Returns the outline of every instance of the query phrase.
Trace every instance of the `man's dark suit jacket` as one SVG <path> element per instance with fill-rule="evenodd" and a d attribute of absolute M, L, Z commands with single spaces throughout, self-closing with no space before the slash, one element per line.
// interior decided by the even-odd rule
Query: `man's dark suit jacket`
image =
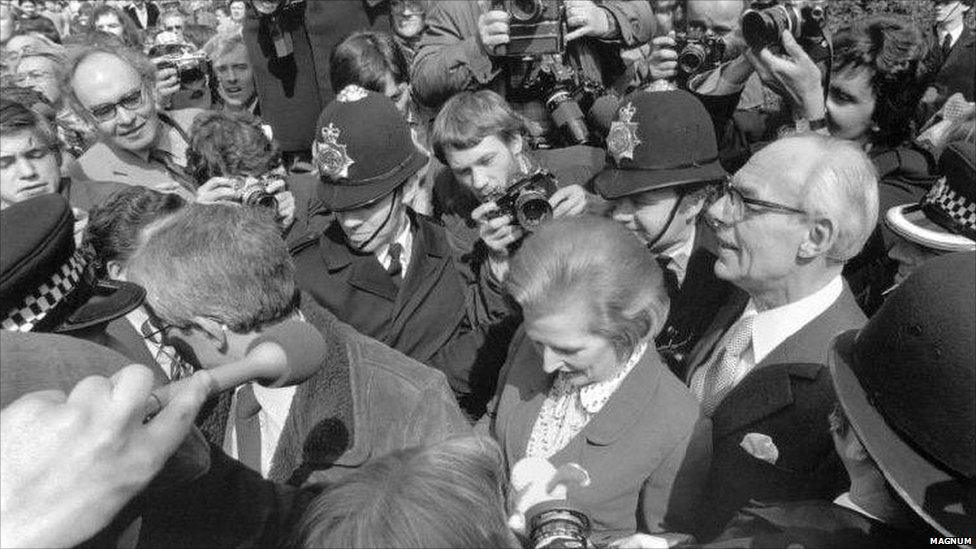
<path fill-rule="evenodd" d="M 296 284 L 344 323 L 419 362 L 443 371 L 451 387 L 464 405 L 470 400 L 488 401 L 492 388 L 482 379 L 495 372 L 504 361 L 507 350 L 503 345 L 495 345 L 491 331 L 496 320 L 493 311 L 508 313 L 500 292 L 467 268 L 457 256 L 460 252 L 451 245 L 444 227 L 432 219 L 410 212 L 414 230 L 413 251 L 399 290 L 373 254 L 354 254 L 346 244 L 345 237 L 337 222 L 332 223 L 323 235 L 310 237 L 292 247 L 296 268 Z"/>
<path fill-rule="evenodd" d="M 962 93 L 966 100 L 970 102 L 974 101 L 974 75 L 976 64 L 976 33 L 965 24 L 961 35 L 953 45 L 947 57 L 942 60 L 941 67 L 936 75 L 934 84 L 942 96 L 948 97 L 956 93 Z"/>
<path fill-rule="evenodd" d="M 911 531 L 901 530 L 863 515 L 827 500 L 811 500 L 767 505 L 759 505 L 743 509 L 716 540 L 706 545 L 707 549 L 736 548 L 776 549 L 798 548 L 845 549 L 850 548 L 905 549 L 929 546 L 929 529 L 921 525 Z"/>
<path fill-rule="evenodd" d="M 160 13 L 158 6 L 151 2 L 146 2 L 147 18 L 147 25 L 143 26 L 140 22 L 135 9 L 134 6 L 126 6 L 124 9 L 125 13 L 129 16 L 135 26 L 140 29 L 144 30 L 148 28 L 156 27 Z"/>
<path fill-rule="evenodd" d="M 686 267 L 684 280 L 679 287 L 669 287 L 670 308 L 666 323 L 655 340 L 659 352 L 672 372 L 682 380 L 685 376 L 688 354 L 709 327 L 718 311 L 727 301 L 735 290 L 731 284 L 716 277 L 714 270 L 716 257 L 705 244 L 704 229 L 699 228 L 696 233 L 696 240 Z"/>
<path fill-rule="evenodd" d="M 849 486 L 849 479 L 837 455 L 828 429 L 827 418 L 836 400 L 827 364 L 827 359 L 832 339 L 838 333 L 863 326 L 867 321 L 845 283 L 843 292 L 829 308 L 775 348 L 729 392 L 713 413 L 713 459 L 706 494 L 710 494 L 700 509 L 699 540 L 710 540 L 749 501 L 793 501 L 803 499 L 831 499 Z M 724 333 L 740 317 L 749 297 L 740 290 L 718 313 L 708 333 L 701 339 L 689 358 L 688 383 L 695 369 L 707 361 Z M 771 437 L 780 456 L 774 465 L 757 458 L 739 446 L 745 436 L 753 432 Z"/>

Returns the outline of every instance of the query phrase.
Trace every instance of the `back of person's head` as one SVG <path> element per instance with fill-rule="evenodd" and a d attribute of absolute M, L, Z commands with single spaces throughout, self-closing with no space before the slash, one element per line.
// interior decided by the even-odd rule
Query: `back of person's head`
<path fill-rule="evenodd" d="M 40 16 L 21 20 L 14 35 L 36 34 L 43 36 L 55 44 L 61 44 L 62 38 L 53 21 L 44 16 Z"/>
<path fill-rule="evenodd" d="M 127 279 L 144 287 L 147 292 L 147 302 L 161 319 L 176 326 L 189 326 L 197 316 L 220 322 L 235 333 L 247 333 L 284 319 L 294 312 L 296 294 L 293 263 L 271 211 L 234 204 L 191 205 L 146 227 L 142 234 L 139 247 L 130 257 L 127 270 Z"/>
<path fill-rule="evenodd" d="M 278 167 L 280 163 L 281 155 L 274 143 L 265 134 L 257 117 L 245 111 L 223 111 L 205 111 L 196 117 L 190 129 L 190 139 L 187 155 L 188 170 L 199 184 L 206 182 L 209 178 L 217 176 L 241 176 L 248 175 L 259 176 Z"/>
<path fill-rule="evenodd" d="M 626 359 L 646 335 L 654 336 L 660 331 L 668 314 L 669 302 L 661 270 L 643 245 L 626 228 L 606 218 L 588 215 L 552 220 L 526 238 L 512 260 L 505 283 L 509 293 L 528 315 L 539 317 L 566 311 L 581 304 L 589 317 L 590 332 L 612 342 L 618 358 Z"/>
<path fill-rule="evenodd" d="M 346 548 L 393 547 L 406 548 L 449 547 L 459 548 L 519 547 L 508 528 L 505 509 L 507 482 L 500 449 L 493 440 L 475 437 L 452 439 L 426 447 L 417 447 L 396 451 L 373 460 L 326 488 L 308 507 L 297 529 L 296 545 L 301 547 Z"/>
<path fill-rule="evenodd" d="M 151 223 L 182 208 L 187 202 L 178 195 L 170 193 L 161 193 L 145 187 L 132 185 L 114 193 L 107 201 L 91 210 L 85 231 L 83 247 L 87 247 L 93 253 L 96 272 L 100 277 L 115 276 L 108 268 L 110 262 L 116 262 L 122 268 L 138 247 L 140 231 Z"/>
<path fill-rule="evenodd" d="M 475 92 L 467 91 L 458 93 L 449 99 L 443 106 L 434 121 L 430 136 L 432 147 L 437 158 L 443 163 L 447 164 L 445 154 L 447 149 L 464 150 L 475 146 L 487 137 L 496 135 L 507 144 L 526 132 L 526 121 L 514 111 L 501 95 L 489 90 L 480 90 Z"/>
<path fill-rule="evenodd" d="M 330 58 L 330 77 L 333 90 L 336 94 L 350 84 L 356 84 L 368 90 L 385 93 L 389 77 L 394 85 L 407 82 L 409 78 L 409 66 L 401 49 L 391 34 L 377 31 L 357 31 L 340 42 L 332 51 Z"/>
<path fill-rule="evenodd" d="M 911 122 L 923 91 L 925 67 L 923 61 L 927 53 L 927 47 L 921 32 L 913 22 L 885 14 L 856 20 L 836 33 L 833 42 L 833 72 L 864 68 L 872 70 L 871 83 L 876 99 L 876 105 L 872 119 L 878 129 L 871 139 L 872 144 L 883 146 L 897 146 L 911 137 L 912 128 Z"/>

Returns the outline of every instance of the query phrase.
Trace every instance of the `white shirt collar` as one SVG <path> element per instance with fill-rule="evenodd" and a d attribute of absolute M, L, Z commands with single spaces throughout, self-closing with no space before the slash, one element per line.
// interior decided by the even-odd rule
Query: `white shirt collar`
<path fill-rule="evenodd" d="M 964 29 L 965 23 L 957 24 L 954 28 L 946 30 L 940 29 L 939 32 L 939 47 L 941 47 L 941 44 L 947 34 L 951 35 L 951 45 L 954 46 L 959 39 Z"/>
<path fill-rule="evenodd" d="M 844 492 L 834 500 L 834 504 L 851 510 L 879 522 L 884 522 L 884 521 L 868 512 L 853 502 L 850 497 L 850 492 Z"/>
<path fill-rule="evenodd" d="M 764 311 L 758 312 L 754 301 L 750 299 L 742 316 L 756 314 L 753 326 L 752 347 L 754 364 L 759 364 L 773 350 L 783 342 L 829 308 L 843 292 L 843 282 L 841 276 L 837 275 L 821 289 L 806 297 L 794 302 Z"/>

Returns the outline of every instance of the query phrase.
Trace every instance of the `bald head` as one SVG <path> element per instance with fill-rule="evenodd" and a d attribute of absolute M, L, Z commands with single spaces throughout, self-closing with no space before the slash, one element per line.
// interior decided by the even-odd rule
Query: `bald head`
<path fill-rule="evenodd" d="M 739 28 L 739 18 L 746 5 L 745 0 L 687 0 L 687 20 L 690 25 L 699 25 L 714 32 L 719 35 L 725 35 L 733 32 Z"/>

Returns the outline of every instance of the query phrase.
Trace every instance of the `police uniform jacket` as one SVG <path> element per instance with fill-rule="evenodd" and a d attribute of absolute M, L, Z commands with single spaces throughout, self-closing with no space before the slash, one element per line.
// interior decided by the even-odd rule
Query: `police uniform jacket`
<path fill-rule="evenodd" d="M 846 284 L 841 294 L 830 307 L 776 347 L 730 391 L 713 412 L 713 454 L 711 470 L 705 493 L 709 494 L 700 509 L 699 540 L 712 539 L 738 510 L 751 501 L 793 501 L 805 499 L 832 499 L 847 487 L 849 480 L 836 452 L 827 427 L 827 418 L 836 400 L 827 364 L 827 358 L 833 336 L 841 332 L 862 327 L 867 321 Z M 740 316 L 748 301 L 748 295 L 740 291 L 718 313 L 710 328 L 691 352 L 686 382 L 690 381 L 695 370 L 707 361 L 724 333 Z M 766 435 L 778 449 L 778 458 L 773 464 L 749 453 L 742 445 L 747 435 Z"/>
<path fill-rule="evenodd" d="M 346 244 L 345 236 L 337 222 L 333 222 L 323 234 L 309 237 L 292 247 L 295 264 L 297 285 L 338 318 L 360 332 L 385 344 L 415 360 L 443 371 L 450 385 L 465 407 L 468 398 L 488 399 L 475 393 L 480 389 L 473 381 L 484 368 L 495 372 L 504 359 L 506 348 L 490 345 L 494 311 L 508 311 L 499 291 L 470 271 L 461 261 L 460 252 L 452 247 L 444 227 L 432 219 L 412 212 L 408 213 L 413 227 L 413 251 L 398 288 L 373 254 L 355 254 Z"/>

